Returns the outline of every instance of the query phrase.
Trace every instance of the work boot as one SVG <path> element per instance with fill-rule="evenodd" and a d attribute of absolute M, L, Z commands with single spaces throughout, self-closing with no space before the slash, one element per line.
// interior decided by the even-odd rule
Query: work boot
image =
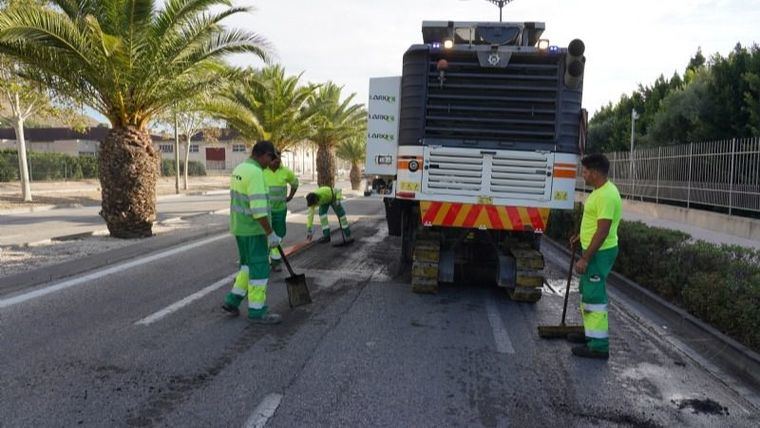
<path fill-rule="evenodd" d="M 584 333 L 570 332 L 572 333 L 567 334 L 566 339 L 568 341 L 572 343 L 584 344 L 588 343 Z"/>
<path fill-rule="evenodd" d="M 332 240 L 331 239 L 329 236 L 324 236 L 317 240 L 317 243 L 321 244 L 328 243 Z"/>
<path fill-rule="evenodd" d="M 282 272 L 282 269 L 280 263 L 273 263 L 270 265 L 272 273 L 273 272 Z"/>
<path fill-rule="evenodd" d="M 234 316 L 238 316 L 239 315 L 239 311 L 238 307 L 232 305 L 227 303 L 225 303 L 221 306 L 223 310 L 230 315 Z"/>
<path fill-rule="evenodd" d="M 580 346 L 576 346 L 572 348 L 573 355 L 586 358 L 602 359 L 607 360 L 609 357 L 609 353 L 607 352 L 593 350 L 589 348 L 585 344 Z"/>

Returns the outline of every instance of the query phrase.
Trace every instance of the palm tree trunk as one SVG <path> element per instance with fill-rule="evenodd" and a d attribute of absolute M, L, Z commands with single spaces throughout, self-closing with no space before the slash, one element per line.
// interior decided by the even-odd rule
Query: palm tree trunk
<path fill-rule="evenodd" d="M 325 144 L 318 147 L 316 159 L 317 167 L 317 180 L 318 186 L 327 186 L 334 187 L 335 185 L 336 165 L 334 149 L 332 145 Z"/>
<path fill-rule="evenodd" d="M 100 214 L 105 220 L 111 236 L 126 239 L 148 237 L 152 235 L 152 225 L 156 218 L 156 186 L 159 173 L 160 156 L 153 146 L 149 133 L 133 126 L 115 128 L 110 131 L 101 145 L 99 159 L 99 173 L 102 190 L 102 209 Z"/>
<path fill-rule="evenodd" d="M 13 128 L 14 128 L 18 145 L 19 176 L 21 183 L 22 194 L 24 202 L 32 202 L 32 197 L 30 181 L 30 176 L 27 161 L 27 152 L 24 131 L 24 121 L 21 119 L 16 119 L 13 123 Z"/>
<path fill-rule="evenodd" d="M 361 172 L 359 164 L 355 162 L 352 162 L 350 172 L 350 179 L 352 190 L 360 190 L 361 182 Z"/>

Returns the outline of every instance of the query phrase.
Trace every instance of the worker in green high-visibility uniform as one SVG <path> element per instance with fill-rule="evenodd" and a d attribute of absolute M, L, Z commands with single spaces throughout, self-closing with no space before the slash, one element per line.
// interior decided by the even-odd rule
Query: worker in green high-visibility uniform
<path fill-rule="evenodd" d="M 580 276 L 581 309 L 585 333 L 581 335 L 572 334 L 567 336 L 570 341 L 584 344 L 571 349 L 574 355 L 582 357 L 608 359 L 609 353 L 608 302 L 606 290 L 606 280 L 612 269 L 618 253 L 618 228 L 622 215 L 622 201 L 618 190 L 614 184 L 608 180 L 609 162 L 605 156 L 600 154 L 592 154 L 582 159 L 582 174 L 586 184 L 595 188 L 585 202 L 580 233 L 571 238 L 571 244 L 581 241 L 582 257 L 575 263 L 575 270 Z"/>
<path fill-rule="evenodd" d="M 327 186 L 323 186 L 306 195 L 308 209 L 307 222 L 307 240 L 311 241 L 313 237 L 313 218 L 317 207 L 322 231 L 322 236 L 317 242 L 324 243 L 330 242 L 330 229 L 328 219 L 328 213 L 330 206 L 338 217 L 340 226 L 345 236 L 347 243 L 353 241 L 350 230 L 345 211 L 340 202 L 343 198 L 341 190 Z"/>
<path fill-rule="evenodd" d="M 292 170 L 282 164 L 279 151 L 276 158 L 271 162 L 269 168 L 264 170 L 264 177 L 269 189 L 269 198 L 271 209 L 272 228 L 281 239 L 285 239 L 286 231 L 287 203 L 291 201 L 295 194 L 299 186 L 299 182 Z M 280 264 L 282 259 L 282 256 L 277 248 L 272 248 L 270 252 L 270 258 L 272 270 L 278 272 L 281 270 Z"/>
<path fill-rule="evenodd" d="M 259 141 L 253 147 L 252 156 L 234 169 L 230 181 L 230 231 L 235 237 L 239 255 L 240 269 L 235 279 L 232 290 L 227 294 L 222 308 L 229 313 L 237 315 L 239 306 L 244 298 L 248 297 L 248 318 L 254 322 L 264 324 L 275 324 L 281 321 L 280 315 L 269 312 L 266 303 L 266 293 L 270 270 L 269 257 L 270 249 L 278 246 L 282 239 L 271 229 L 270 216 L 269 191 L 264 179 L 264 171 L 276 156 L 273 144 L 268 141 Z"/>

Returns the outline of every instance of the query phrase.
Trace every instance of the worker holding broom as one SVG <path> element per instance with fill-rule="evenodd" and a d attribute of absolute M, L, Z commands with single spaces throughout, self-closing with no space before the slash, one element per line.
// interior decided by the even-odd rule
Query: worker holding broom
<path fill-rule="evenodd" d="M 257 324 L 275 324 L 281 321 L 280 315 L 269 312 L 266 303 L 266 294 L 270 268 L 269 260 L 270 249 L 279 246 L 281 239 L 272 229 L 270 219 L 269 191 L 264 178 L 264 171 L 276 156 L 276 150 L 270 141 L 259 141 L 253 147 L 251 157 L 236 167 L 233 171 L 230 183 L 230 231 L 234 235 L 239 253 L 240 267 L 232 289 L 226 296 L 222 309 L 231 314 L 237 315 L 239 305 L 246 296 L 248 297 L 248 318 Z"/>
<path fill-rule="evenodd" d="M 270 163 L 269 168 L 264 170 L 264 177 L 269 190 L 269 199 L 271 207 L 271 211 L 272 227 L 277 236 L 284 240 L 286 232 L 287 203 L 291 201 L 295 194 L 299 186 L 299 182 L 293 171 L 281 163 L 281 154 L 277 151 L 275 159 Z M 270 254 L 270 261 L 272 270 L 276 272 L 282 271 L 280 265 L 282 261 L 282 257 L 277 247 L 271 249 Z"/>
<path fill-rule="evenodd" d="M 330 227 L 328 220 L 328 213 L 330 206 L 338 217 L 343 239 L 342 244 L 348 244 L 353 242 L 345 211 L 340 202 L 343 199 L 341 190 L 327 186 L 323 186 L 306 195 L 308 209 L 307 222 L 307 241 L 313 240 L 313 218 L 317 207 L 322 231 L 322 237 L 316 242 L 321 243 L 326 243 L 331 241 Z"/>
<path fill-rule="evenodd" d="M 582 357 L 607 359 L 609 354 L 608 313 L 608 302 L 606 290 L 606 279 L 612 269 L 618 253 L 618 238 L 617 231 L 622 215 L 622 201 L 617 188 L 608 178 L 609 160 L 602 154 L 593 154 L 582 158 L 582 174 L 586 184 L 592 186 L 594 190 L 588 197 L 584 206 L 580 234 L 571 237 L 571 245 L 581 242 L 582 256 L 575 264 L 575 270 L 580 276 L 581 310 L 585 334 L 568 334 L 568 340 L 583 344 L 572 348 L 572 354 Z"/>

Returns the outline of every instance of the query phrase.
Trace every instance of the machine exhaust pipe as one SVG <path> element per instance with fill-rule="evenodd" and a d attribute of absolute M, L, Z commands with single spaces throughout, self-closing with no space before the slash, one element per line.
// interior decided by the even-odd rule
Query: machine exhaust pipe
<path fill-rule="evenodd" d="M 568 46 L 566 58 L 566 65 L 564 79 L 565 86 L 572 89 L 578 89 L 582 81 L 585 67 L 585 57 L 583 56 L 585 52 L 585 44 L 579 39 L 574 39 Z"/>

